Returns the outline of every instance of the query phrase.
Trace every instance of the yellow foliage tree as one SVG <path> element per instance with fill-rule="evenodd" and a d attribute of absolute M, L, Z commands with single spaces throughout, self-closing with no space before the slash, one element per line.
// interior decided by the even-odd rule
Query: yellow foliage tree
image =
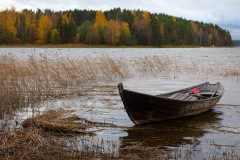
<path fill-rule="evenodd" d="M 100 34 L 102 34 L 104 29 L 105 29 L 106 26 L 107 28 L 107 21 L 102 11 L 101 10 L 97 12 L 96 15 L 94 26 L 95 29 L 99 31 Z"/>
<path fill-rule="evenodd" d="M 11 34 L 12 34 L 13 38 L 15 38 L 17 34 L 17 30 L 15 26 L 16 20 L 16 15 L 15 8 L 10 9 L 12 10 L 5 10 L 6 20 L 6 26 Z"/>
<path fill-rule="evenodd" d="M 129 24 L 126 22 L 122 22 L 122 36 L 123 36 L 125 40 L 125 44 L 128 44 L 128 40 L 131 36 L 131 33 L 129 28 Z"/>
<path fill-rule="evenodd" d="M 45 16 L 41 16 L 39 22 L 38 35 L 38 39 L 37 43 L 41 44 L 45 44 L 48 43 L 48 39 L 52 37 L 47 36 L 50 34 L 48 33 L 51 33 L 52 26 L 52 22 L 50 21 L 49 17 L 44 15 Z"/>
<path fill-rule="evenodd" d="M 5 17 L 5 16 L 1 11 L 0 13 L 0 26 L 5 26 L 5 20 L 6 22 Z"/>
<path fill-rule="evenodd" d="M 64 13 L 62 16 L 63 20 L 68 23 L 69 21 L 69 14 L 68 13 Z"/>
<path fill-rule="evenodd" d="M 26 11 L 28 10 L 25 11 L 21 13 L 23 14 L 25 18 L 24 19 L 25 29 L 26 37 L 27 35 L 29 41 L 31 42 L 35 42 L 35 41 L 37 37 L 36 21 L 35 14 L 33 11 Z"/>
<path fill-rule="evenodd" d="M 150 21 L 151 23 L 150 13 L 146 11 L 143 12 L 143 13 L 136 17 L 135 17 L 133 26 L 134 26 L 136 34 L 135 32 L 135 34 L 140 37 L 145 37 L 143 38 L 147 40 L 148 41 L 143 43 L 147 43 L 150 44 L 151 42 L 151 35 L 152 37 L 151 33 L 152 33 L 151 25 Z"/>
<path fill-rule="evenodd" d="M 150 13 L 148 11 L 144 11 L 142 14 L 142 16 L 144 20 L 144 21 L 146 24 L 150 23 L 151 19 L 150 18 Z"/>
<path fill-rule="evenodd" d="M 177 21 L 175 17 L 172 17 L 172 21 L 175 23 Z"/>
<path fill-rule="evenodd" d="M 25 18 L 25 23 L 24 21 L 25 25 L 25 29 L 28 30 L 29 30 L 29 29 L 31 26 L 32 21 L 31 20 L 31 14 L 28 12 L 24 12 L 21 14 L 23 14 Z"/>
<path fill-rule="evenodd" d="M 53 29 L 51 32 L 51 43 L 55 44 L 59 44 L 60 42 L 60 35 L 58 31 L 56 30 L 58 29 Z"/>
<path fill-rule="evenodd" d="M 109 23 L 109 27 L 108 32 L 107 40 L 109 44 L 114 46 L 119 44 L 120 40 L 120 27 L 117 22 L 111 19 Z"/>

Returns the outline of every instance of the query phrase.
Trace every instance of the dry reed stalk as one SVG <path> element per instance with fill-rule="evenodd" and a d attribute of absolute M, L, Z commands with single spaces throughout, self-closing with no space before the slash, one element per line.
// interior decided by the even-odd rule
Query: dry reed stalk
<path fill-rule="evenodd" d="M 100 74 L 99 75 L 99 76 L 103 75 L 102 76 L 101 80 L 107 80 L 112 81 L 118 79 L 123 79 L 129 77 L 129 70 L 124 66 L 127 66 L 127 64 L 123 62 L 125 61 L 119 61 L 121 60 L 111 58 L 107 56 L 102 56 L 99 61 L 98 70 Z"/>
<path fill-rule="evenodd" d="M 170 58 L 166 57 L 151 56 L 147 56 L 145 57 L 139 58 L 133 61 L 133 63 L 129 66 L 132 67 L 133 67 L 133 73 L 138 73 L 140 77 L 152 76 L 156 77 L 163 76 L 167 76 L 171 74 L 175 74 L 175 72 L 177 68 L 176 66 L 178 63 L 171 60 Z"/>

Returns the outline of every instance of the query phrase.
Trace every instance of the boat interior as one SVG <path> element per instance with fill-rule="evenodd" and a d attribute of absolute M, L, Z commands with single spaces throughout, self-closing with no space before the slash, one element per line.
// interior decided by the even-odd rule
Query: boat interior
<path fill-rule="evenodd" d="M 187 92 L 185 93 L 175 93 L 167 96 L 167 98 L 178 100 L 192 101 L 199 100 L 207 99 L 217 97 L 218 95 L 218 93 L 209 91 L 207 92 L 200 92 L 196 94 Z"/>

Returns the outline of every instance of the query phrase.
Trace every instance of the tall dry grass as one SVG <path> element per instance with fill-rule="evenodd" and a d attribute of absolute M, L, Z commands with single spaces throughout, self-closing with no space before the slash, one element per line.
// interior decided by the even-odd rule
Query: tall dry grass
<path fill-rule="evenodd" d="M 89 86 L 97 84 L 118 81 L 126 78 L 137 77 L 135 76 L 143 77 L 154 76 L 152 77 L 171 76 L 175 76 L 183 74 L 188 74 L 193 75 L 206 73 L 207 74 L 218 74 L 217 69 L 210 66 L 206 67 L 202 66 L 191 61 L 189 63 L 181 62 L 175 59 L 170 58 L 166 56 L 149 56 L 136 58 L 133 60 L 127 60 L 123 58 L 113 58 L 103 55 L 101 57 L 95 58 L 85 57 L 80 59 L 66 58 L 51 59 L 46 56 L 35 57 L 37 56 L 32 55 L 25 60 L 16 59 L 11 56 L 6 56 L 0 57 L 0 105 L 2 112 L 0 112 L 0 117 L 3 112 L 9 110 L 13 110 L 29 104 L 27 103 L 35 103 L 40 100 L 50 97 L 61 97 L 65 95 L 77 94 L 81 94 L 85 92 Z M 225 75 L 239 75 L 238 70 L 226 71 Z"/>
<path fill-rule="evenodd" d="M 125 66 L 127 65 L 122 61 L 112 59 L 108 57 L 101 57 L 96 61 L 91 60 L 88 58 L 84 58 L 80 60 L 74 60 L 69 58 L 56 60 L 47 59 L 46 57 L 36 58 L 33 56 L 29 56 L 28 60 L 17 60 L 10 56 L 0 57 L 0 102 L 1 110 L 13 109 L 18 107 L 25 106 L 27 102 L 33 103 L 45 98 L 50 97 L 60 97 L 64 95 L 73 94 L 77 93 L 78 94 L 86 90 L 86 87 L 91 85 L 96 84 L 102 81 L 112 81 L 118 79 L 118 80 L 129 76 L 129 72 Z"/>

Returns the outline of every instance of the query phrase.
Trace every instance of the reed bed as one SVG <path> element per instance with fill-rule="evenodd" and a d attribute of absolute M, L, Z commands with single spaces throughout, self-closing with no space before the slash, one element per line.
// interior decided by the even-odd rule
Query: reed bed
<path fill-rule="evenodd" d="M 157 77 L 166 76 L 177 77 L 180 75 L 201 76 L 205 74 L 207 76 L 212 75 L 235 76 L 239 77 L 239 71 L 236 67 L 222 69 L 217 67 L 219 65 L 200 66 L 201 63 L 197 63 L 193 60 L 191 60 L 187 63 L 176 60 L 167 56 L 151 56 L 139 57 L 131 60 L 127 60 L 123 58 L 115 58 L 104 55 L 96 58 L 84 57 L 80 59 L 66 58 L 50 58 L 46 55 L 37 56 L 33 55 L 24 60 L 20 59 L 16 59 L 12 56 L 6 56 L 0 57 L 0 106 L 0 118 L 6 112 L 28 105 L 28 102 L 33 103 L 51 97 L 55 97 L 57 98 L 68 95 L 75 94 L 83 95 L 85 91 L 87 91 L 89 86 L 104 83 L 119 81 L 123 79 L 135 77 L 150 77 L 148 76 Z"/>
<path fill-rule="evenodd" d="M 114 60 L 107 57 L 102 57 L 97 61 L 92 61 L 88 58 L 84 58 L 80 60 L 66 59 L 56 60 L 52 60 L 42 57 L 38 59 L 33 56 L 29 56 L 28 60 L 17 60 L 10 56 L 0 57 L 0 71 L 1 75 L 0 80 L 0 110 L 4 111 L 8 110 L 13 110 L 16 108 L 21 108 L 22 106 L 26 106 L 26 102 L 34 103 L 40 100 L 45 99 L 49 97 L 54 97 L 58 98 L 65 95 L 74 94 L 80 94 L 86 91 L 87 87 L 94 84 L 97 84 L 102 81 L 112 81 L 115 79 L 121 79 L 129 76 L 128 71 L 121 66 L 126 66 L 123 61 Z"/>
<path fill-rule="evenodd" d="M 181 62 L 166 56 L 148 56 L 136 58 L 132 60 L 128 60 L 121 58 L 114 58 L 103 55 L 97 58 L 85 57 L 80 59 L 62 58 L 54 59 L 47 56 L 38 56 L 31 55 L 25 60 L 16 59 L 11 56 L 6 56 L 0 57 L 0 106 L 0 118 L 6 112 L 20 108 L 32 103 L 51 97 L 59 98 L 68 95 L 76 94 L 83 95 L 87 91 L 89 86 L 104 83 L 120 81 L 123 79 L 135 77 L 150 77 L 148 76 L 156 77 L 167 76 L 176 77 L 180 75 L 203 76 L 203 74 L 212 75 L 239 76 L 239 69 L 225 70 L 222 74 L 223 71 L 217 67 L 213 68 L 211 66 L 201 66 L 193 61 L 189 63 Z"/>

